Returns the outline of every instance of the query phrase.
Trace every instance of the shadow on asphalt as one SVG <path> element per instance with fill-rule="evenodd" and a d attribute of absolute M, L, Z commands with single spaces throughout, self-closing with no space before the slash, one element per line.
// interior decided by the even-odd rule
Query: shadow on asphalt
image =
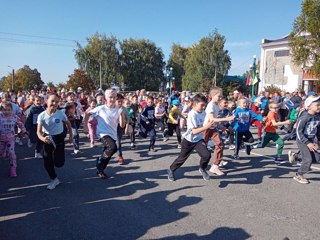
<path fill-rule="evenodd" d="M 252 236 L 245 231 L 244 229 L 240 228 L 221 227 L 216 229 L 211 233 L 211 234 L 199 236 L 195 234 L 191 234 L 176 236 L 172 236 L 164 238 L 160 238 L 162 239 L 171 240 L 191 240 L 198 239 L 202 240 L 205 239 L 209 239 L 216 240 L 214 239 L 225 240 L 244 240 L 248 239 Z"/>

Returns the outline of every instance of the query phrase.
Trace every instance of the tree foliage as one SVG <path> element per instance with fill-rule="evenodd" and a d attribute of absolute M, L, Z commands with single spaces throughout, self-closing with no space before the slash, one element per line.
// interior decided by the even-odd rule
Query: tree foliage
<path fill-rule="evenodd" d="M 99 33 L 95 33 L 91 38 L 87 38 L 87 45 L 83 48 L 80 43 L 77 43 L 77 48 L 75 51 L 75 57 L 77 61 L 80 68 L 86 71 L 89 78 L 94 80 L 95 86 L 98 88 L 100 84 L 100 66 L 101 68 L 101 74 L 102 84 L 105 88 L 110 86 L 112 82 L 117 83 L 120 81 L 118 68 L 119 66 L 119 52 L 116 46 L 119 41 L 113 36 L 107 38 L 105 34 L 101 35 Z"/>
<path fill-rule="evenodd" d="M 320 0 L 304 0 L 302 4 L 301 15 L 296 18 L 293 24 L 293 29 L 290 35 L 290 45 L 292 52 L 293 59 L 295 63 L 304 67 L 309 67 L 316 76 L 320 77 Z"/>
<path fill-rule="evenodd" d="M 184 64 L 185 74 L 182 80 L 182 85 L 184 90 L 188 90 L 199 91 L 203 92 L 208 90 L 211 86 L 223 86 L 223 81 L 224 77 L 227 73 L 231 66 L 231 59 L 227 50 L 224 50 L 225 38 L 223 35 L 219 34 L 216 29 L 213 34 L 211 34 L 207 37 L 202 38 L 199 43 L 194 45 L 188 49 L 187 56 Z"/>
<path fill-rule="evenodd" d="M 35 88 L 35 86 L 41 86 L 45 83 L 41 80 L 41 75 L 38 71 L 37 69 L 32 69 L 27 65 L 24 66 L 24 67 L 17 70 L 14 75 L 14 88 L 16 91 L 21 90 L 30 90 Z M 0 82 L 0 86 L 2 90 L 7 90 L 8 88 L 12 89 L 12 73 L 11 73 L 1 79 Z"/>
<path fill-rule="evenodd" d="M 69 79 L 66 84 L 66 88 L 69 89 L 71 88 L 76 89 L 79 87 L 86 91 L 90 91 L 95 89 L 95 85 L 93 80 L 89 78 L 87 74 L 81 69 L 75 69 L 73 74 L 69 76 Z"/>
<path fill-rule="evenodd" d="M 127 86 L 127 89 L 134 90 L 144 88 L 149 90 L 153 90 L 158 91 L 160 84 L 164 79 L 163 71 L 165 64 L 163 60 L 163 54 L 161 49 L 157 47 L 153 42 L 144 39 L 138 40 L 132 38 L 128 40 L 123 40 L 120 44 L 121 55 L 120 56 L 121 74 L 123 77 L 123 85 Z"/>

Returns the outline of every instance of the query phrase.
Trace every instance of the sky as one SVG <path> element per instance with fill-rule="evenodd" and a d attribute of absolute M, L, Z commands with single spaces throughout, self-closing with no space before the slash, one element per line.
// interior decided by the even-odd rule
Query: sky
<path fill-rule="evenodd" d="M 74 56 L 75 40 L 86 46 L 86 39 L 97 32 L 101 34 L 105 33 L 107 37 L 112 35 L 121 40 L 132 38 L 139 39 L 148 39 L 161 48 L 165 56 L 165 60 L 169 59 L 172 43 L 178 43 L 185 47 L 191 46 L 217 29 L 226 39 L 225 49 L 229 51 L 232 61 L 232 65 L 228 75 L 242 75 L 253 61 L 253 55 L 260 56 L 260 44 L 263 39 L 278 39 L 290 33 L 294 19 L 300 14 L 302 0 L 270 0 L 266 1 L 252 0 L 131 0 L 92 0 L 88 1 L 80 0 L 9 0 L 0 0 L 1 11 L 0 18 L 0 77 L 8 75 L 12 68 L 16 70 L 26 65 L 39 71 L 44 82 L 62 83 L 67 81 L 70 74 L 78 67 Z"/>

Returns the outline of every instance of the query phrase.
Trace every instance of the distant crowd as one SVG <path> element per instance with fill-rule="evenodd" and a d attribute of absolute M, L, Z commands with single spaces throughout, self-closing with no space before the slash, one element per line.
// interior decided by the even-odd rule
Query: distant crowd
<path fill-rule="evenodd" d="M 101 90 L 86 92 L 80 87 L 76 89 L 59 89 L 55 92 L 51 92 L 45 87 L 38 91 L 34 90 L 14 92 L 10 90 L 0 93 L 1 98 L 0 117 L 0 157 L 9 158 L 9 175 L 17 178 L 17 161 L 15 151 L 15 144 L 23 145 L 22 138 L 28 138 L 27 147 L 35 149 L 35 158 L 43 158 L 45 168 L 51 180 L 46 187 L 51 190 L 60 184 L 55 168 L 63 167 L 65 160 L 65 139 L 67 135 L 72 146 L 74 155 L 81 155 L 79 129 L 83 129 L 84 133 L 88 136 L 88 144 L 92 149 L 100 141 L 103 147 L 102 153 L 96 160 L 97 177 L 106 178 L 105 170 L 112 156 L 116 154 L 119 165 L 126 165 L 125 155 L 127 151 L 136 151 L 136 138 L 150 138 L 148 152 L 155 152 L 159 150 L 159 145 L 164 144 L 175 134 L 178 148 L 181 152 L 167 170 L 168 178 L 171 182 L 175 180 L 175 171 L 181 166 L 195 150 L 200 156 L 199 172 L 204 180 L 210 180 L 209 172 L 217 176 L 225 175 L 224 168 L 229 161 L 223 160 L 223 154 L 225 147 L 234 150 L 233 158 L 237 161 L 240 157 L 239 152 L 242 148 L 249 156 L 253 148 L 265 148 L 270 141 L 276 142 L 274 161 L 277 165 L 289 162 L 299 167 L 293 178 L 300 183 L 310 183 L 304 176 L 309 170 L 312 162 L 320 162 L 319 156 L 320 126 L 320 96 L 313 92 L 306 94 L 298 89 L 291 93 L 285 92 L 261 92 L 256 97 L 246 96 L 236 90 L 223 97 L 222 88 L 214 87 L 207 94 L 194 94 L 190 92 L 173 90 L 172 94 L 166 93 L 149 93 L 144 89 L 134 92 L 120 93 L 113 89 Z M 288 160 L 282 156 L 285 141 L 297 141 L 299 152 L 288 151 Z M 122 144 L 124 134 L 130 138 L 130 149 L 123 150 Z M 257 129 L 257 136 L 253 136 L 250 129 L 254 125 Z M 279 136 L 277 128 L 288 133 L 283 137 Z"/>

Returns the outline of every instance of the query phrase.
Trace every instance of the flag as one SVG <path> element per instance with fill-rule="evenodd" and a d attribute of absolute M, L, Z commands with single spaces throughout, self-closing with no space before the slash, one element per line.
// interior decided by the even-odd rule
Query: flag
<path fill-rule="evenodd" d="M 253 80 L 253 85 L 254 85 L 259 82 L 257 75 L 258 74 L 256 74 Z"/>
<path fill-rule="evenodd" d="M 249 73 L 246 81 L 246 86 L 251 85 L 251 77 Z"/>

